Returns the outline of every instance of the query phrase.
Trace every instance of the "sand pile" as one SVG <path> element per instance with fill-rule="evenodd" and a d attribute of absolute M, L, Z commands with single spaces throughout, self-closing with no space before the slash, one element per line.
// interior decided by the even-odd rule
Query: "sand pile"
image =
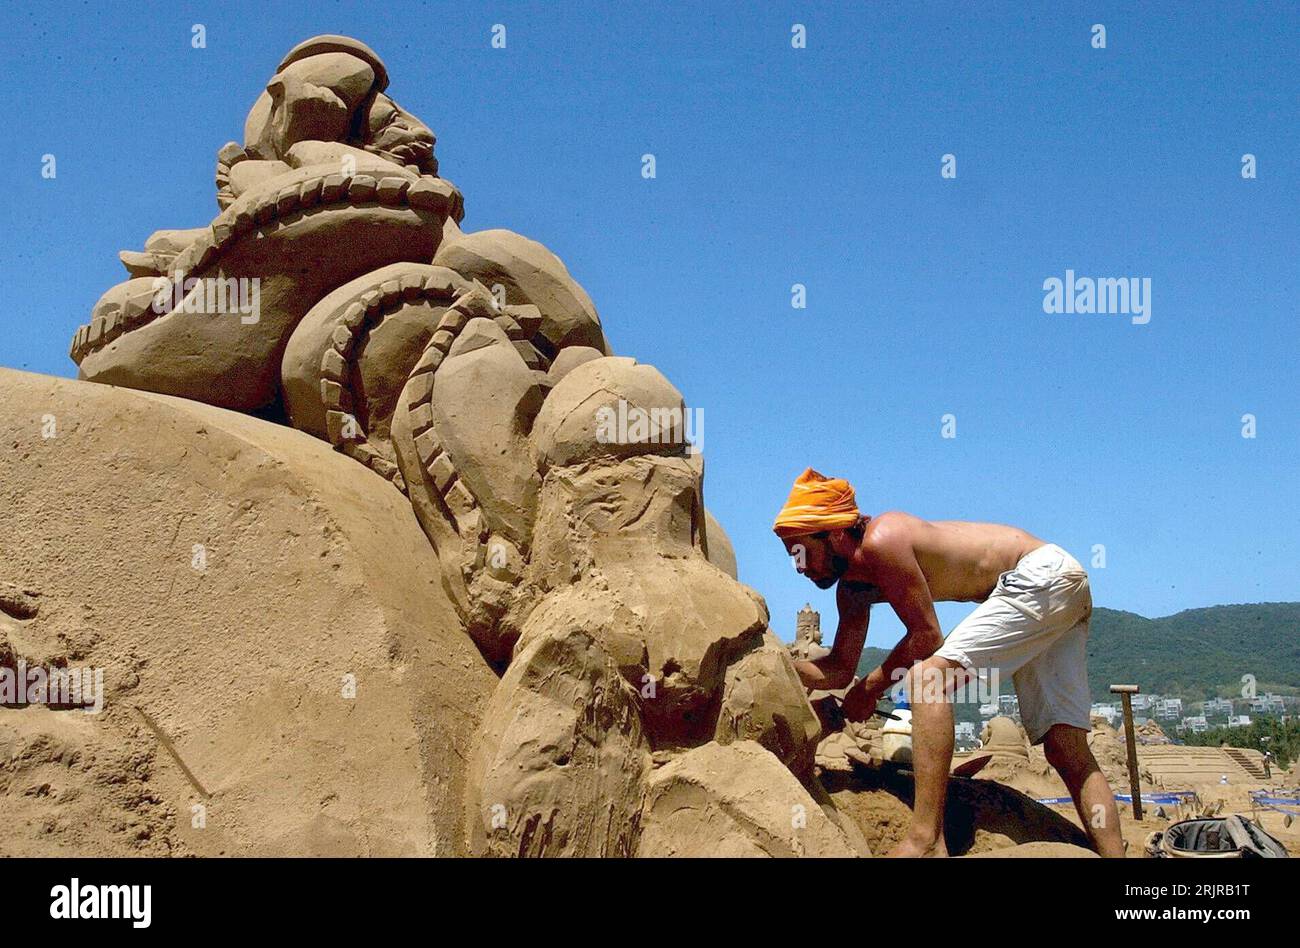
<path fill-rule="evenodd" d="M 1128 789 L 1130 782 L 1127 759 L 1127 744 L 1124 734 L 1110 725 L 1103 718 L 1095 717 L 1091 721 L 1092 731 L 1089 737 L 1089 745 L 1111 787 Z M 1156 787 L 1156 782 L 1150 770 L 1139 757 L 1139 780 L 1141 788 L 1148 789 Z"/>
<path fill-rule="evenodd" d="M 1048 764 L 1040 746 L 1031 746 L 1024 728 L 1017 722 L 1007 717 L 997 716 L 984 723 L 980 737 L 981 745 L 980 749 L 954 756 L 954 769 L 987 756 L 992 756 L 978 771 L 978 779 L 997 782 L 1036 799 L 1060 797 L 1065 794 L 1065 789 L 1054 769 Z"/>
<path fill-rule="evenodd" d="M 945 831 L 951 853 L 977 854 L 1009 851 L 1018 855 L 1091 855 L 1091 851 L 1072 851 L 1089 845 L 1070 806 L 1048 808 L 1035 800 L 1066 796 L 1065 787 L 1038 747 L 1030 747 L 1024 729 L 1010 718 L 998 717 L 986 722 L 981 735 L 982 749 L 954 756 L 953 768 L 983 762 L 974 779 L 956 776 L 951 780 Z M 881 727 L 851 722 L 842 731 L 832 732 L 819 743 L 816 756 L 823 782 L 832 793 L 832 798 L 859 823 L 873 852 L 887 851 L 904 836 L 911 819 L 912 782 L 909 769 L 883 761 Z M 1037 844 L 1060 844 L 1065 849 L 1033 849 Z"/>
<path fill-rule="evenodd" d="M 1072 822 L 1022 792 L 992 780 L 954 777 L 950 780 L 945 818 L 945 838 L 951 855 L 986 853 L 1030 843 L 1053 842 L 1086 849 L 1089 844 L 1085 833 Z M 910 772 L 890 765 L 871 768 L 859 767 L 851 774 L 832 772 L 823 774 L 822 780 L 835 804 L 855 821 L 874 854 L 886 852 L 904 837 L 910 823 L 914 788 Z"/>
<path fill-rule="evenodd" d="M 1159 724 L 1153 719 L 1149 719 L 1140 724 L 1134 726 L 1135 740 L 1140 744 L 1146 744 L 1159 745 L 1172 743 Z"/>
<path fill-rule="evenodd" d="M 496 679 L 464 632 L 438 580 L 437 561 L 402 496 L 366 469 L 305 434 L 191 401 L 0 370 L 6 410 L 0 418 L 0 505 L 9 513 L 0 540 L 0 576 L 25 591 L 27 606 L 4 596 L 3 648 L 35 664 L 103 669 L 104 713 L 0 708 L 0 851 L 11 854 L 239 853 L 244 854 L 427 854 L 459 851 L 459 808 L 471 738 Z M 154 721 L 196 779 L 193 785 L 139 712 Z M 41 437 L 45 418 L 55 420 L 54 437 Z"/>
<path fill-rule="evenodd" d="M 1041 745 L 1030 747 L 1024 728 L 1006 718 L 994 718 L 987 724 L 983 738 L 985 746 L 960 757 L 954 763 L 960 763 L 962 759 L 973 759 L 989 752 L 994 753 L 994 759 L 979 772 L 980 777 L 994 779 L 1039 798 L 1064 796 L 1064 787 L 1054 770 L 1047 762 Z M 1093 717 L 1088 741 L 1093 754 L 1112 787 L 1127 788 L 1129 784 L 1126 744 L 1123 735 L 1101 718 Z M 1141 778 L 1144 786 L 1152 786 L 1151 773 L 1143 771 Z M 1002 736 L 990 742 L 990 729 Z"/>

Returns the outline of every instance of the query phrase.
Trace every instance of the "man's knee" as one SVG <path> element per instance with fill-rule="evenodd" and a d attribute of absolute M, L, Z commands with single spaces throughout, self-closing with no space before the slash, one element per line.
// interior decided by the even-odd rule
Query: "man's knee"
<path fill-rule="evenodd" d="M 960 663 L 946 658 L 933 656 L 912 664 L 904 679 L 908 700 L 912 704 L 927 701 L 941 701 L 947 699 L 966 672 Z"/>
<path fill-rule="evenodd" d="M 1044 750 L 1047 762 L 1062 774 L 1081 774 L 1098 766 L 1087 742 L 1087 731 L 1066 724 L 1054 724 L 1048 731 L 1044 739 Z"/>

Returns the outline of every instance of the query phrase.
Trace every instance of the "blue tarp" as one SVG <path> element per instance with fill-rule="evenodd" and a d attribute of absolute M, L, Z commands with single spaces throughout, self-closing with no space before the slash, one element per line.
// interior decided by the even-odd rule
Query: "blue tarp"
<path fill-rule="evenodd" d="M 1173 805 L 1196 796 L 1195 791 L 1169 791 L 1147 794 L 1143 794 L 1141 798 L 1143 803 L 1159 805 Z M 1044 805 L 1052 805 L 1073 804 L 1073 799 L 1068 797 L 1041 798 L 1036 801 Z M 1117 803 L 1132 804 L 1132 798 L 1130 794 L 1117 794 L 1115 796 Z"/>
<path fill-rule="evenodd" d="M 1297 791 L 1298 796 L 1270 796 L 1270 791 L 1261 790 L 1252 791 L 1250 795 L 1252 800 L 1256 805 L 1294 815 L 1300 815 L 1300 791 Z M 1281 791 L 1285 793 L 1290 791 Z"/>
<path fill-rule="evenodd" d="M 1196 797 L 1196 792 L 1190 791 L 1168 791 L 1141 795 L 1142 802 L 1160 805 L 1173 805 Z M 1132 798 L 1130 794 L 1115 794 L 1117 802 L 1127 804 L 1132 804 Z"/>

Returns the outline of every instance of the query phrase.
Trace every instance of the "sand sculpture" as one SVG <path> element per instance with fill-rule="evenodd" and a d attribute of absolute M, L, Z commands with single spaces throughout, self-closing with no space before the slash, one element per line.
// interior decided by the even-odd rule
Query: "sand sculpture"
<path fill-rule="evenodd" d="M 27 704 L 0 713 L 0 855 L 871 855 L 864 829 L 887 846 L 883 818 L 861 769 L 881 775 L 878 723 L 843 722 L 834 693 L 820 696 L 820 721 L 757 592 L 739 583 L 728 538 L 703 505 L 703 461 L 686 443 L 682 394 L 654 368 L 612 353 L 591 299 L 552 252 L 509 230 L 464 231 L 465 200 L 439 169 L 433 132 L 390 97 L 388 69 L 372 49 L 349 37 L 315 36 L 287 53 L 248 114 L 243 139 L 218 150 L 214 218 L 207 226 L 153 232 L 142 249 L 120 254 L 129 278 L 105 292 L 71 342 L 81 382 L 2 370 L 0 504 L 12 512 L 0 549 L 0 665 L 92 666 L 105 671 L 102 715 Z M 1016 804 L 976 808 L 954 794 L 963 835 L 1002 819 L 1029 826 Z M 800 614 L 800 654 L 825 652 L 811 607 Z M 905 807 L 911 776 L 890 771 L 890 808 Z M 996 844 L 1060 837 L 1034 829 Z"/>
<path fill-rule="evenodd" d="M 1153 719 L 1148 719 L 1135 727 L 1135 738 L 1140 744 L 1149 745 L 1166 745 L 1172 743 L 1158 723 Z"/>
<path fill-rule="evenodd" d="M 885 759 L 881 729 L 878 718 L 873 718 L 870 723 L 847 721 L 835 722 L 837 726 L 828 730 L 816 749 L 815 758 L 817 765 L 825 772 L 853 772 L 855 764 L 870 767 L 879 766 Z"/>
<path fill-rule="evenodd" d="M 204 228 L 156 231 L 141 252 L 122 252 L 129 278 L 105 293 L 71 343 L 83 379 L 200 401 L 292 426 L 334 446 L 405 496 L 437 559 L 437 577 L 464 630 L 500 679 L 490 693 L 465 766 L 463 852 L 495 855 L 866 854 L 865 843 L 811 778 L 820 726 L 783 645 L 770 633 L 764 600 L 737 580 L 728 541 L 703 506 L 703 466 L 684 438 L 684 399 L 657 369 L 611 353 L 595 308 L 560 260 L 540 245 L 510 231 L 463 232 L 463 195 L 439 174 L 432 131 L 388 96 L 388 69 L 368 46 L 347 37 L 320 35 L 291 49 L 248 114 L 243 143 L 223 146 L 216 161 L 217 216 Z M 223 311 L 221 294 L 248 285 L 258 307 Z M 606 422 L 617 414 L 642 419 L 641 429 L 612 437 Z"/>
<path fill-rule="evenodd" d="M 1012 719 L 1004 716 L 995 716 L 987 721 L 981 729 L 979 754 L 989 753 L 998 756 L 1006 756 L 1029 760 L 1029 745 L 1027 736 L 1022 726 Z"/>
<path fill-rule="evenodd" d="M 822 635 L 820 627 L 820 613 L 812 609 L 811 604 L 806 602 L 805 607 L 796 614 L 796 639 L 789 647 L 792 657 L 802 660 L 814 660 L 828 655 L 831 650 L 822 645 Z"/>

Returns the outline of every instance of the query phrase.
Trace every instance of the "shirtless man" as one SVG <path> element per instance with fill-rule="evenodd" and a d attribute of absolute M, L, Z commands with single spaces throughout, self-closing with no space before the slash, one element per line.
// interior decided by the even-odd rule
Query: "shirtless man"
<path fill-rule="evenodd" d="M 870 517 L 859 514 L 851 487 L 843 480 L 826 478 L 809 468 L 799 479 L 774 526 L 800 572 L 824 590 L 837 585 L 838 626 L 831 654 L 817 660 L 794 662 L 802 681 L 810 689 L 838 690 L 852 683 L 867 633 L 870 605 L 887 601 L 907 631 L 881 666 L 856 683 L 845 698 L 843 711 L 850 720 L 863 720 L 873 714 L 878 699 L 901 677 L 911 704 L 915 793 L 913 825 L 890 855 L 947 856 L 942 830 L 946 789 L 954 745 L 954 717 L 948 693 L 959 677 L 974 669 L 991 668 L 1013 676 L 1022 716 L 1032 744 L 1043 743 L 1047 759 L 1062 777 L 1097 851 L 1104 856 L 1124 856 L 1114 796 L 1088 745 L 1091 699 L 1086 676 L 1086 642 L 1092 603 L 1086 571 L 1065 551 L 1012 526 L 954 521 L 926 521 L 899 511 Z M 982 603 L 944 639 L 933 608 L 935 600 Z"/>

